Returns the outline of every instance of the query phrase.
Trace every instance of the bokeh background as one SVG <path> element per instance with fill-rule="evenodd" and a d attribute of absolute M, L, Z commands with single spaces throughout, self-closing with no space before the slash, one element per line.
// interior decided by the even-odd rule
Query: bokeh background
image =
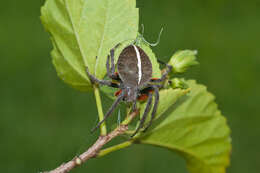
<path fill-rule="evenodd" d="M 0 9 L 0 158 L 0 171 L 7 173 L 20 173 L 38 172 L 54 168 L 62 162 L 71 159 L 74 155 L 82 152 L 95 140 L 97 133 L 91 135 L 89 131 L 95 125 L 97 112 L 93 93 L 81 93 L 64 84 L 57 76 L 51 61 L 50 52 L 52 47 L 48 35 L 44 30 L 39 20 L 40 8 L 45 0 L 28 0 L 24 1 L 10 0 L 1 2 Z M 157 56 L 166 61 L 176 50 L 185 49 L 197 49 L 199 53 L 198 57 L 200 65 L 191 69 L 186 75 L 187 78 L 195 78 L 201 83 L 207 85 L 209 90 L 216 95 L 216 99 L 232 130 L 232 142 L 233 146 L 231 164 L 227 171 L 229 173 L 257 173 L 260 169 L 259 159 L 260 133 L 260 99 L 260 47 L 260 2 L 256 0 L 245 1 L 241 0 L 160 0 L 138 0 L 137 4 L 140 9 L 140 23 L 145 24 L 145 37 L 150 41 L 156 40 L 159 31 L 163 25 L 164 30 L 160 44 L 153 49 Z M 153 173 L 162 172 L 167 173 L 174 172 L 183 173 L 187 172 L 184 160 L 176 154 L 168 150 L 145 145 L 135 145 L 129 148 L 116 152 L 99 159 L 92 159 L 81 167 L 74 170 L 75 173 L 86 172 L 137 173 Z M 108 99 L 104 98 L 105 111 L 111 103 Z"/>

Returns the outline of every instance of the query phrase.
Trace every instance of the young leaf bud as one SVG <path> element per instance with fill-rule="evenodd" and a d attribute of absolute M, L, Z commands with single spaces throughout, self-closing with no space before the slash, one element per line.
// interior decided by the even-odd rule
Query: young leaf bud
<path fill-rule="evenodd" d="M 173 72 L 176 73 L 182 73 L 184 72 L 191 66 L 199 64 L 196 60 L 196 56 L 197 52 L 196 50 L 192 51 L 193 50 L 184 50 L 182 51 L 177 51 L 172 57 L 169 62 L 170 63 L 168 64 L 173 66 Z"/>
<path fill-rule="evenodd" d="M 171 85 L 171 86 L 174 90 L 176 88 L 187 89 L 189 87 L 187 83 L 186 83 L 184 79 L 174 78 L 173 79 L 169 81 Z"/>

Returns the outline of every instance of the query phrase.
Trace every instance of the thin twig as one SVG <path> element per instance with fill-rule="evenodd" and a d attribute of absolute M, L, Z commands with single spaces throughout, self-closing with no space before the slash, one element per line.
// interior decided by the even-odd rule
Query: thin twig
<path fill-rule="evenodd" d="M 78 166 L 90 159 L 97 156 L 101 148 L 111 140 L 116 137 L 120 135 L 125 133 L 128 129 L 128 125 L 134 118 L 134 117 L 140 112 L 136 111 L 126 117 L 126 118 L 118 127 L 108 134 L 104 136 L 99 136 L 98 140 L 86 151 L 79 156 L 76 157 L 70 161 L 61 165 L 55 169 L 51 171 L 47 172 L 50 173 L 66 173 L 68 172 L 77 166 Z"/>

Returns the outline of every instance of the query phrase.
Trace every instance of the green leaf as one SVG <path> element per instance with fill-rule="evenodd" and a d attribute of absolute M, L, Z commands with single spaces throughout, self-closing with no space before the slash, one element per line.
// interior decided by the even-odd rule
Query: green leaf
<path fill-rule="evenodd" d="M 204 86 L 198 84 L 194 81 L 187 81 L 188 84 L 191 89 L 190 93 L 180 99 L 179 103 L 170 109 L 166 117 L 153 129 L 149 132 L 145 134 L 138 139 L 142 144 L 150 144 L 170 149 L 177 152 L 186 159 L 188 168 L 191 173 L 224 173 L 226 168 L 229 164 L 229 158 L 231 150 L 231 145 L 230 130 L 226 123 L 226 119 L 221 114 L 217 107 L 216 103 L 214 101 L 214 96 L 208 92 Z"/>
<path fill-rule="evenodd" d="M 172 65 L 173 67 L 172 71 L 175 73 L 182 73 L 186 71 L 190 66 L 193 66 L 199 64 L 196 60 L 197 51 L 187 50 L 183 50 L 181 51 L 177 51 L 171 58 L 169 62 L 169 65 Z"/>
<path fill-rule="evenodd" d="M 103 78 L 106 73 L 105 63 L 110 49 L 114 47 L 117 44 L 126 40 L 132 40 L 136 38 L 138 29 L 138 11 L 135 0 L 47 0 L 41 11 L 41 19 L 46 29 L 51 35 L 52 41 L 54 48 L 51 54 L 53 58 L 53 62 L 59 76 L 67 83 L 75 88 L 85 91 L 90 89 L 91 85 L 90 82 L 85 73 L 85 67 L 88 66 L 91 72 L 98 78 Z"/>
<path fill-rule="evenodd" d="M 164 114 L 168 109 L 176 103 L 178 99 L 179 99 L 190 91 L 190 89 L 179 89 L 181 88 L 175 89 L 170 88 L 168 89 L 164 89 L 160 90 L 160 96 L 158 105 L 157 112 L 155 116 L 154 121 Z M 141 115 L 143 115 L 145 108 L 147 104 L 147 102 L 145 102 L 141 104 L 140 116 Z M 153 111 L 150 111 L 147 119 L 146 122 L 149 122 L 151 113 Z M 152 104 L 153 105 L 154 103 L 154 99 Z"/>

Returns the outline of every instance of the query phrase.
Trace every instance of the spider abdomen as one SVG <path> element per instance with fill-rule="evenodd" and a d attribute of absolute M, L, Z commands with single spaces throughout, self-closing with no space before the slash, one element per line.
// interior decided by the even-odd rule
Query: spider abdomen
<path fill-rule="evenodd" d="M 148 82 L 151 79 L 152 75 L 152 65 L 150 60 L 146 53 L 139 47 L 135 45 L 130 45 L 124 49 L 121 53 L 118 60 L 117 65 L 119 75 L 122 81 L 128 86 L 142 86 Z"/>

